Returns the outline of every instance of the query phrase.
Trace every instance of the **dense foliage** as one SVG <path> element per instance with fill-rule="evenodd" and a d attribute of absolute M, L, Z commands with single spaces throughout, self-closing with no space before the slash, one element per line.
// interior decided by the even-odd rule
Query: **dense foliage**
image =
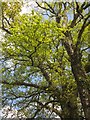
<path fill-rule="evenodd" d="M 2 85 L 3 95 L 3 106 L 7 104 L 15 107 L 20 111 L 21 111 L 28 117 L 34 118 L 40 116 L 52 117 L 57 115 L 63 119 L 79 119 L 80 117 L 84 117 L 88 120 L 90 119 L 89 115 L 90 113 L 90 77 L 85 70 L 85 64 L 87 64 L 88 58 L 88 54 L 87 50 L 89 49 L 89 28 L 90 20 L 89 22 L 90 13 L 88 10 L 90 3 L 88 2 L 79 3 L 75 2 L 70 3 L 66 2 L 59 2 L 47 3 L 49 2 L 37 3 L 36 1 L 39 10 L 39 12 L 33 11 L 29 14 L 20 14 L 22 4 L 17 2 L 12 3 L 2 2 L 2 28 L 5 32 L 4 38 L 2 41 L 2 59 L 1 57 L 2 64 L 2 81 L 3 87 Z M 48 17 L 45 17 L 40 11 L 43 8 L 43 14 L 47 14 Z"/>

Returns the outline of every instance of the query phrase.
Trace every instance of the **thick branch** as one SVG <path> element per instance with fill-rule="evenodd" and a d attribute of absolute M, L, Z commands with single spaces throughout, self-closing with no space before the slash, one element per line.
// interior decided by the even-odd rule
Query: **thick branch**
<path fill-rule="evenodd" d="M 70 42 L 68 41 L 64 41 L 63 43 L 67 52 L 70 57 L 73 55 L 73 49 Z"/>
<path fill-rule="evenodd" d="M 81 14 L 77 13 L 74 15 L 74 18 L 71 23 L 70 27 L 73 28 L 76 24 L 76 22 L 78 18 L 80 15 Z"/>
<path fill-rule="evenodd" d="M 90 2 L 87 2 L 86 6 L 83 6 L 83 8 L 84 10 L 90 7 Z"/>
<path fill-rule="evenodd" d="M 82 14 L 83 10 L 84 10 L 90 7 L 90 2 L 88 2 L 85 6 L 85 2 L 80 6 L 82 7 L 79 6 L 77 2 L 76 3 L 77 7 L 76 8 L 77 13 L 75 15 L 74 13 L 74 18 L 71 23 L 70 27 L 73 28 L 77 23 L 76 22 L 77 20 L 81 15 L 82 19 L 84 18 Z M 74 11 L 75 13 L 75 8 Z"/>
<path fill-rule="evenodd" d="M 43 65 L 39 65 L 39 67 L 42 73 L 46 80 L 49 84 L 50 86 L 52 84 L 51 81 L 49 74 L 42 66 Z"/>
<path fill-rule="evenodd" d="M 90 16 L 90 14 L 84 21 L 84 22 L 80 30 L 78 35 L 78 39 L 76 44 L 76 48 L 78 44 L 79 45 L 81 42 L 81 38 L 83 33 L 85 29 L 90 23 L 90 21 L 87 22 L 87 21 Z"/>
<path fill-rule="evenodd" d="M 79 32 L 78 36 L 78 40 L 80 40 L 85 29 L 90 23 L 90 20 L 86 25 L 84 21 L 84 23 Z"/>

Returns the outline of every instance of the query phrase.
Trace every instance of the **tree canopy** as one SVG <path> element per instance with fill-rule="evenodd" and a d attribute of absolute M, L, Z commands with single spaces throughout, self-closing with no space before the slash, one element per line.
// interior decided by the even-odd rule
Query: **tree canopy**
<path fill-rule="evenodd" d="M 1 41 L 2 45 L 2 55 L 1 59 L 2 65 L 2 78 L 3 106 L 8 104 L 18 109 L 18 111 L 22 111 L 27 117 L 33 118 L 38 117 L 44 115 L 47 117 L 59 116 L 62 119 L 79 119 L 80 117 L 84 118 L 88 120 L 90 119 L 90 75 L 87 73 L 90 72 L 90 60 L 88 60 L 89 56 L 88 51 L 90 47 L 89 36 L 90 18 L 90 10 L 89 12 L 90 3 L 88 2 L 78 3 L 80 2 L 50 2 L 42 1 L 42 3 L 36 2 L 39 11 L 33 10 L 32 12 L 28 13 L 21 14 L 22 3 L 18 2 L 2 2 L 2 22 L 1 29 L 5 32 L 3 41 Z"/>

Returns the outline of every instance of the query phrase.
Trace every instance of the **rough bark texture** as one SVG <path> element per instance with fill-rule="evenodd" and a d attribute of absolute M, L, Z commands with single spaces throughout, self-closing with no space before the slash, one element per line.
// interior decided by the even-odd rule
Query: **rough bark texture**
<path fill-rule="evenodd" d="M 89 92 L 87 88 L 86 81 L 86 77 L 84 76 L 84 72 L 81 66 L 77 64 L 75 66 L 72 62 L 72 71 L 74 75 L 77 85 L 78 92 L 79 94 L 83 109 L 85 116 L 86 119 L 89 120 L 90 120 L 90 96 Z"/>
<path fill-rule="evenodd" d="M 87 78 L 84 70 L 81 63 L 81 55 L 78 49 L 77 52 L 75 52 L 71 58 L 71 62 L 72 72 L 76 81 L 77 85 L 77 87 L 80 98 L 82 105 L 86 120 L 90 120 L 90 93 L 87 86 L 88 82 L 87 84 Z"/>

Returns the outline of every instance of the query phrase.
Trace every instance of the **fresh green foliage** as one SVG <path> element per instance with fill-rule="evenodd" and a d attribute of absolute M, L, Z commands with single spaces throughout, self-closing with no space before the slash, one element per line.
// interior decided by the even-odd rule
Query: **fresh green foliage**
<path fill-rule="evenodd" d="M 2 42 L 2 57 L 1 59 L 3 68 L 2 69 L 2 79 L 3 87 L 2 85 L 3 93 L 3 105 L 9 104 L 15 107 L 20 111 L 24 112 L 27 117 L 33 117 L 31 118 L 37 117 L 43 114 L 47 115 L 48 118 L 51 113 L 52 116 L 57 115 L 62 118 L 69 118 L 73 119 L 75 118 L 79 119 L 79 116 L 83 116 L 88 117 L 88 110 L 84 109 L 82 105 L 86 105 L 83 100 L 87 100 L 89 96 L 85 94 L 85 90 L 88 94 L 89 82 L 89 78 L 86 73 L 84 68 L 88 54 L 86 50 L 87 50 L 88 46 L 88 36 L 87 38 L 89 24 L 88 19 L 89 14 L 83 13 L 85 6 L 88 8 L 88 3 L 83 3 L 83 7 L 80 3 L 80 13 L 77 12 L 77 3 L 72 3 L 68 4 L 68 3 L 65 4 L 61 2 L 53 4 L 55 3 L 48 4 L 50 3 L 45 2 L 45 8 L 38 3 L 36 4 L 40 7 L 48 11 L 56 18 L 61 14 L 62 18 L 58 22 L 53 19 L 46 19 L 38 12 L 34 12 L 34 11 L 30 14 L 20 14 L 21 7 L 21 3 L 12 3 L 7 3 L 3 2 L 3 24 L 2 28 L 6 33 Z M 69 12 L 75 9 L 73 16 L 73 20 L 69 20 L 68 16 Z M 83 19 L 81 14 L 85 15 Z M 6 16 L 6 21 L 4 21 Z M 82 107 L 83 109 L 83 114 L 82 111 Z M 7 19 L 10 18 L 10 20 Z"/>

